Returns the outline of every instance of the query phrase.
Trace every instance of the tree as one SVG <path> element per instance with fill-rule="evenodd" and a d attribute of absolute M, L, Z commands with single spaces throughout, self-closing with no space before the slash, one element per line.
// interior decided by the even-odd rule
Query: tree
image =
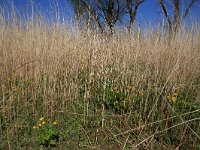
<path fill-rule="evenodd" d="M 187 0 L 188 4 L 188 6 L 186 6 L 185 10 L 181 15 L 181 8 L 183 8 L 183 4 L 184 5 L 186 4 L 186 0 L 184 4 L 183 3 L 183 1 L 177 0 L 170 1 L 170 4 L 172 5 L 173 13 L 173 14 L 170 18 L 169 12 L 166 5 L 166 1 L 162 0 L 158 0 L 159 3 L 165 17 L 167 21 L 169 29 L 169 32 L 170 34 L 175 33 L 178 31 L 181 25 L 181 24 L 186 17 L 193 6 L 197 0 Z"/>
<path fill-rule="evenodd" d="M 95 25 L 102 31 L 106 31 L 107 28 L 110 33 L 113 33 L 113 30 L 116 23 L 120 18 L 123 14 L 124 9 L 122 3 L 119 1 L 121 0 L 71 0 L 71 4 L 73 5 L 75 12 L 76 18 L 78 19 L 83 18 L 86 20 L 84 21 L 90 24 L 88 25 Z"/>
<path fill-rule="evenodd" d="M 112 34 L 116 23 L 119 21 L 119 22 L 123 23 L 125 18 L 123 15 L 128 14 L 130 19 L 129 20 L 128 31 L 131 33 L 133 31 L 133 27 L 137 13 L 139 6 L 146 0 L 71 0 L 71 5 L 72 3 L 75 11 L 75 14 L 77 19 L 84 18 L 85 21 L 91 25 L 92 23 L 92 25 L 96 24 L 99 29 L 103 31 L 107 30 Z"/>
<path fill-rule="evenodd" d="M 126 0 L 126 6 L 128 7 L 126 7 L 130 18 L 129 23 L 128 29 L 129 33 L 133 32 L 133 27 L 137 13 L 139 6 L 146 0 Z"/>

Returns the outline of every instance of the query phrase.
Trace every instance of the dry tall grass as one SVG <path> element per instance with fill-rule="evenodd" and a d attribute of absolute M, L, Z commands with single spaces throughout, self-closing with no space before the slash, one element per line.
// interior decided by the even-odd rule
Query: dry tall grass
<path fill-rule="evenodd" d="M 163 149 L 171 149 L 180 146 L 189 144 L 188 148 L 194 148 L 199 141 L 199 129 L 190 126 L 190 119 L 199 125 L 199 118 L 184 118 L 181 115 L 193 113 L 199 113 L 200 85 L 200 33 L 199 29 L 183 30 L 169 43 L 162 30 L 153 31 L 149 29 L 148 32 L 136 33 L 131 37 L 124 34 L 117 34 L 112 37 L 99 34 L 89 30 L 83 32 L 77 31 L 72 33 L 67 26 L 63 26 L 59 22 L 49 25 L 41 19 L 22 22 L 18 21 L 10 23 L 6 21 L 5 17 L 1 13 L 0 20 L 0 94 L 1 132 L 1 141 L 8 139 L 2 147 L 12 149 L 18 142 L 14 135 L 23 129 L 29 131 L 30 124 L 21 121 L 30 119 L 31 114 L 42 115 L 47 116 L 52 119 L 59 118 L 60 114 L 68 115 L 74 113 L 83 115 L 83 124 L 87 124 L 88 120 L 87 117 L 91 115 L 90 104 L 94 101 L 100 102 L 100 105 L 96 106 L 101 118 L 98 129 L 110 131 L 109 135 L 115 135 L 114 141 L 119 149 L 140 147 L 145 148 L 154 149 L 155 147 Z M 104 90 L 100 96 L 96 96 L 101 88 L 103 90 L 107 89 L 107 84 L 110 89 L 114 88 L 129 95 L 135 92 L 140 92 L 143 97 L 137 103 L 131 103 L 140 107 L 134 111 L 133 109 L 117 114 L 113 112 L 112 117 L 105 113 L 106 109 L 102 102 L 107 101 Z M 175 106 L 165 97 L 169 94 L 175 92 L 186 94 L 180 98 L 190 99 L 198 108 L 192 108 L 183 113 L 176 111 Z M 181 138 L 177 143 L 166 144 L 162 139 L 156 138 L 156 133 L 163 137 L 169 128 L 180 124 L 181 127 L 177 129 Z M 175 122 L 162 128 L 156 126 L 155 130 L 151 129 L 155 121 L 166 120 L 171 117 L 177 117 L 179 121 Z M 115 124 L 115 129 L 108 127 L 117 116 L 127 116 L 120 118 L 120 127 Z M 129 119 L 131 115 L 139 112 L 139 120 L 131 123 Z M 104 144 L 102 147 L 90 143 L 90 147 L 106 149 Z M 82 110 L 72 109 L 73 105 Z M 190 139 L 187 138 L 187 133 L 191 133 Z M 151 123 L 150 128 L 144 128 Z M 84 91 L 80 94 L 80 87 Z M 98 89 L 95 93 L 94 86 Z M 132 129 L 138 130 L 132 133 Z M 192 92 L 196 93 L 191 96 Z M 165 110 L 166 105 L 169 107 Z M 158 113 L 160 117 L 156 117 Z"/>

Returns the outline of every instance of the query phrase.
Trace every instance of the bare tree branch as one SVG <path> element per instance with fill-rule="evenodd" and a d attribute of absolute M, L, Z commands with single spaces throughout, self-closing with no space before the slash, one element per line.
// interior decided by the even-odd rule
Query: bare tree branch
<path fill-rule="evenodd" d="M 130 33 L 131 32 L 133 31 L 133 27 L 136 17 L 139 6 L 146 0 L 128 0 L 124 1 L 120 0 L 71 0 L 74 6 L 75 11 L 78 19 L 80 18 L 82 19 L 86 19 L 84 23 L 88 24 L 88 21 L 94 21 L 98 28 L 105 31 L 108 29 L 108 31 L 112 33 L 117 22 L 118 20 L 121 24 L 125 24 L 123 22 L 124 20 L 123 15 L 128 14 L 130 17 L 128 29 Z"/>
<path fill-rule="evenodd" d="M 179 29 L 181 25 L 181 24 L 185 18 L 188 14 L 192 7 L 195 3 L 198 0 L 190 0 L 190 2 L 188 6 L 182 16 L 181 13 L 181 8 L 183 4 L 184 3 L 179 0 L 173 0 L 172 2 L 173 8 L 172 6 L 173 10 L 173 18 L 170 19 L 169 12 L 166 7 L 164 0 L 158 0 L 158 1 L 160 5 L 164 15 L 165 15 L 167 22 L 169 26 L 169 32 L 171 35 L 171 31 L 172 32 L 176 33 Z"/>
<path fill-rule="evenodd" d="M 190 10 L 195 3 L 196 2 L 198 1 L 196 0 L 192 0 L 185 12 L 181 20 L 184 20 L 185 18 L 188 14 Z"/>
<path fill-rule="evenodd" d="M 172 23 L 168 14 L 167 9 L 165 5 L 163 0 L 159 0 L 159 4 L 160 4 L 164 14 L 166 18 L 169 25 L 170 27 L 172 24 Z"/>
<path fill-rule="evenodd" d="M 133 0 L 135 1 L 131 0 L 126 0 L 127 9 L 130 17 L 129 25 L 128 30 L 130 34 L 133 30 L 133 27 L 136 17 L 139 6 L 146 0 Z M 134 6 L 133 3 L 133 2 L 135 2 Z"/>

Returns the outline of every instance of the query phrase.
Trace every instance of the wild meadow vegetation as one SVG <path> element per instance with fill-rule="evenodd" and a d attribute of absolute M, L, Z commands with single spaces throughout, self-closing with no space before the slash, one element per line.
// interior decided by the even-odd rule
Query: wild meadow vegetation
<path fill-rule="evenodd" d="M 130 149 L 169 150 L 175 149 L 186 150 L 200 149 L 200 32 L 199 27 L 194 27 L 188 30 L 182 29 L 170 39 L 163 28 L 150 28 L 145 31 L 138 30 L 131 35 L 119 32 L 109 35 L 102 34 L 95 30 L 72 28 L 58 22 L 50 24 L 40 17 L 27 21 L 14 19 L 9 22 L 2 13 L 0 19 L 0 142 L 0 149 L 31 149 L 111 149 L 121 149 L 126 150 Z"/>

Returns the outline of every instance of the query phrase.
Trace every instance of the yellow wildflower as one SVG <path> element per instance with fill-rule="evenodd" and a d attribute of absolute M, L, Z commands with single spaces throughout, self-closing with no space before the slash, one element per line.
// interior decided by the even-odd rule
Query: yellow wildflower
<path fill-rule="evenodd" d="M 47 122 L 43 121 L 42 124 L 45 124 Z"/>
<path fill-rule="evenodd" d="M 175 93 L 172 95 L 177 96 L 178 96 L 178 93 Z"/>
<path fill-rule="evenodd" d="M 39 127 L 43 126 L 41 125 L 43 124 L 38 124 Z"/>
<path fill-rule="evenodd" d="M 34 129 L 38 128 L 38 126 L 33 126 L 33 130 Z"/>
<path fill-rule="evenodd" d="M 172 99 L 173 102 L 176 102 L 176 97 L 173 96 Z"/>
<path fill-rule="evenodd" d="M 43 121 L 44 119 L 44 117 L 42 117 L 38 120 Z"/>
<path fill-rule="evenodd" d="M 58 122 L 54 121 L 53 124 L 56 125 L 57 123 Z"/>
<path fill-rule="evenodd" d="M 167 99 L 170 99 L 170 96 L 168 94 Z"/>

